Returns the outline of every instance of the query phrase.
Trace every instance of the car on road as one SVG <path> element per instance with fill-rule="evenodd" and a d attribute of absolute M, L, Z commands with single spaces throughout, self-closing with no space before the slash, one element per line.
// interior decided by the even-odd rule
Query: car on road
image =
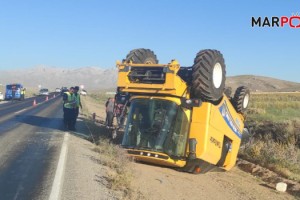
<path fill-rule="evenodd" d="M 40 88 L 39 95 L 41 96 L 45 96 L 49 95 L 49 90 L 45 88 L 41 89 Z"/>
<path fill-rule="evenodd" d="M 2 92 L 0 92 L 0 101 L 3 101 L 4 100 L 4 96 Z"/>
<path fill-rule="evenodd" d="M 87 91 L 83 89 L 80 91 L 80 95 L 86 96 L 87 95 Z"/>
<path fill-rule="evenodd" d="M 60 93 L 61 91 L 61 89 L 60 88 L 56 88 L 55 91 L 56 92 Z"/>
<path fill-rule="evenodd" d="M 61 90 L 61 95 L 65 94 L 64 93 L 68 91 L 68 88 L 66 87 L 62 87 Z"/>

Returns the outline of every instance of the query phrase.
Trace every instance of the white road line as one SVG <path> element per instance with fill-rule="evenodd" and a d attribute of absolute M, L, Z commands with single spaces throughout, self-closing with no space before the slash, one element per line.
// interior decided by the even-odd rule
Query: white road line
<path fill-rule="evenodd" d="M 28 109 L 26 108 L 24 109 L 23 109 L 19 111 L 15 112 L 15 114 L 21 113 L 22 112 Z"/>
<path fill-rule="evenodd" d="M 63 176 L 64 172 L 65 164 L 67 157 L 68 146 L 69 134 L 67 131 L 64 136 L 64 140 L 62 146 L 58 163 L 56 171 L 54 180 L 52 186 L 51 192 L 50 195 L 49 200 L 56 200 L 60 199 L 61 191 L 63 184 Z"/>

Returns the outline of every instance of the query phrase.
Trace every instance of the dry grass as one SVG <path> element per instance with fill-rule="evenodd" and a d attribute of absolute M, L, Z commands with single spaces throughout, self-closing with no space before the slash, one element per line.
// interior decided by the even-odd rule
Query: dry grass
<path fill-rule="evenodd" d="M 269 94 L 252 94 L 250 107 L 248 113 L 247 120 L 251 128 L 254 135 L 249 144 L 246 144 L 245 148 L 241 148 L 240 152 L 240 156 L 250 161 L 254 162 L 270 169 L 287 178 L 299 181 L 300 182 L 300 129 L 300 93 L 271 93 Z"/>
<path fill-rule="evenodd" d="M 286 145 L 275 142 L 271 140 L 268 141 L 264 140 L 256 140 L 253 144 L 248 146 L 247 148 L 241 149 L 240 156 L 243 158 L 251 161 L 267 168 L 285 177 L 293 180 L 300 181 L 300 169 L 299 165 L 300 159 L 300 149 L 294 145 Z"/>
<path fill-rule="evenodd" d="M 26 88 L 26 97 L 32 97 L 37 95 L 39 91 L 38 89 L 32 88 Z"/>
<path fill-rule="evenodd" d="M 96 94 L 89 95 L 93 98 L 82 98 L 83 109 L 83 113 L 86 117 L 86 123 L 90 130 L 94 136 L 96 147 L 95 145 L 94 151 L 99 152 L 97 160 L 100 165 L 106 166 L 109 170 L 106 178 L 108 182 L 107 186 L 111 189 L 123 192 L 122 199 L 131 199 L 132 194 L 131 183 L 132 177 L 133 179 L 132 168 L 129 166 L 132 164 L 127 156 L 125 151 L 117 145 L 112 143 L 109 138 L 109 134 L 104 126 L 95 125 L 92 118 L 92 113 L 89 109 L 89 107 L 95 109 L 93 104 L 93 107 L 88 105 L 97 103 L 99 106 L 99 108 L 102 108 L 108 96 Z"/>
<path fill-rule="evenodd" d="M 130 167 L 131 163 L 123 149 L 113 144 L 107 139 L 102 139 L 97 142 L 97 146 L 93 149 L 99 153 L 99 159 L 101 164 L 108 167 L 112 170 L 110 174 L 109 175 L 110 184 L 110 188 L 116 190 L 120 190 L 124 191 L 128 194 L 130 191 L 130 186 L 132 178 L 132 172 Z"/>

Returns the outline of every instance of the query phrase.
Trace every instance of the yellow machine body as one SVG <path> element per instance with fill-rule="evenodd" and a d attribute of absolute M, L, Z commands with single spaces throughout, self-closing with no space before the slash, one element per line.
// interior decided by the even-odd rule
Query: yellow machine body
<path fill-rule="evenodd" d="M 169 146 L 165 143 L 165 150 L 158 151 L 151 149 L 139 148 L 139 144 L 132 147 L 129 145 L 131 127 L 135 125 L 130 124 L 130 119 L 126 126 L 125 133 L 128 137 L 124 136 L 122 145 L 127 149 L 128 154 L 138 160 L 154 164 L 182 168 L 186 168 L 186 171 L 192 172 L 197 166 L 201 170 L 203 163 L 229 170 L 235 165 L 241 141 L 242 134 L 244 126 L 244 116 L 236 111 L 225 94 L 220 101 L 216 104 L 208 102 L 202 102 L 196 99 L 190 99 L 190 89 L 185 81 L 177 75 L 180 65 L 175 59 L 168 64 L 163 65 L 159 64 L 141 64 L 123 63 L 117 62 L 118 71 L 118 89 L 122 92 L 131 94 L 130 102 L 140 102 L 140 104 L 147 101 L 164 102 L 162 105 L 169 105 L 168 102 L 181 113 L 181 117 L 175 119 L 170 129 L 175 127 L 179 127 L 176 134 L 173 130 L 170 137 L 166 136 L 172 148 L 168 150 Z M 140 82 L 131 74 L 133 69 L 138 71 L 140 68 L 147 69 L 160 69 L 164 72 L 163 79 L 165 80 L 158 83 L 145 82 Z M 128 115 L 132 122 L 136 117 L 134 113 L 134 108 L 131 108 Z M 190 140 L 196 141 L 195 152 L 190 152 Z M 198 103 L 193 106 L 185 106 L 194 101 Z M 229 145 L 226 152 L 224 145 Z M 174 144 L 175 138 L 176 135 L 176 147 Z M 192 159 L 191 153 L 195 155 Z M 178 122 L 182 124 L 177 126 Z"/>

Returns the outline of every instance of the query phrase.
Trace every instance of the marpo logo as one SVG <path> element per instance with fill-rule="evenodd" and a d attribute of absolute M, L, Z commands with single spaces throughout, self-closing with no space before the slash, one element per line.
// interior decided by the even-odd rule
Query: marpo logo
<path fill-rule="evenodd" d="M 300 17 L 298 13 L 294 14 L 293 12 L 292 16 L 288 17 L 287 16 L 275 17 L 277 16 L 269 17 L 252 17 L 251 23 L 252 27 L 277 27 L 282 28 L 286 26 L 287 26 L 291 28 L 300 28 Z"/>

